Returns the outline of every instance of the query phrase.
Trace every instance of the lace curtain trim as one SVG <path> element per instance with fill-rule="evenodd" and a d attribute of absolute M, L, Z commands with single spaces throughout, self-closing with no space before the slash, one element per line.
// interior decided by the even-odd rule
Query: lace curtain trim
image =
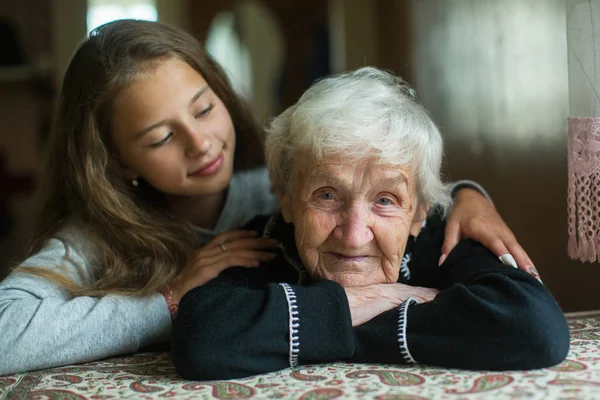
<path fill-rule="evenodd" d="M 585 262 L 595 262 L 599 256 L 600 214 L 600 118 L 585 118 L 569 118 L 568 161 L 568 232 L 569 236 L 568 251 L 570 257 Z"/>

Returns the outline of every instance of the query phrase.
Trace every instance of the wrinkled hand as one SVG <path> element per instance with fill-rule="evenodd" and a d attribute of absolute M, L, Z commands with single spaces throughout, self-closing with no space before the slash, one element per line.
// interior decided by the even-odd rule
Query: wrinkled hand
<path fill-rule="evenodd" d="M 231 267 L 257 267 L 261 261 L 269 261 L 275 258 L 275 253 L 262 251 L 275 248 L 278 242 L 273 239 L 263 238 L 256 238 L 257 232 L 241 230 L 237 230 L 224 233 L 217 236 L 209 243 L 195 252 L 193 261 L 177 276 L 169 286 L 173 293 L 172 303 L 178 304 L 181 298 L 190 290 L 207 282 L 216 277 L 224 270 Z"/>
<path fill-rule="evenodd" d="M 451 251 L 455 247 L 462 237 L 470 238 L 483 244 L 499 257 L 508 254 L 512 255 L 518 267 L 526 272 L 539 279 L 539 275 L 531 259 L 517 241 L 513 233 L 491 203 L 481 193 L 472 189 L 465 188 L 456 193 L 454 205 L 448 216 L 442 253 L 439 264 L 441 265 Z"/>
<path fill-rule="evenodd" d="M 420 303 L 428 302 L 434 299 L 439 292 L 437 289 L 412 286 L 399 283 L 394 283 L 390 284 L 376 284 L 360 287 L 344 287 L 348 299 L 353 327 L 361 325 L 365 323 L 384 312 L 399 306 L 403 302 L 409 298 L 413 298 Z"/>

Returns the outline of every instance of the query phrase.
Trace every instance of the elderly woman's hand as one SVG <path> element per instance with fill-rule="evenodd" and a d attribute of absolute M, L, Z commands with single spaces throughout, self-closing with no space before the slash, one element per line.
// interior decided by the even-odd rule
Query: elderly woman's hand
<path fill-rule="evenodd" d="M 442 255 L 439 262 L 440 266 L 462 237 L 466 237 L 478 241 L 488 248 L 499 257 L 508 254 L 512 255 L 518 267 L 526 272 L 539 279 L 539 275 L 531 259 L 517 241 L 513 233 L 491 203 L 480 193 L 474 189 L 463 188 L 454 197 L 455 201 L 454 206 L 448 216 L 445 234 L 445 238 L 442 248 Z"/>
<path fill-rule="evenodd" d="M 344 287 L 348 299 L 353 327 L 361 325 L 382 313 L 398 306 L 409 298 L 413 298 L 420 303 L 428 302 L 434 299 L 440 290 L 429 288 L 411 286 L 399 283 L 393 283 L 391 284 L 375 284 L 367 286 L 357 287 Z"/>
<path fill-rule="evenodd" d="M 195 252 L 193 261 L 184 269 L 180 273 L 169 286 L 172 292 L 172 304 L 178 304 L 181 298 L 190 290 L 215 278 L 225 269 L 236 266 L 243 267 L 257 267 L 261 261 L 269 261 L 275 259 L 275 253 L 264 251 L 275 248 L 277 244 L 277 240 L 266 238 L 256 238 L 257 232 L 241 230 L 237 230 L 224 233 L 217 236 L 209 243 Z"/>

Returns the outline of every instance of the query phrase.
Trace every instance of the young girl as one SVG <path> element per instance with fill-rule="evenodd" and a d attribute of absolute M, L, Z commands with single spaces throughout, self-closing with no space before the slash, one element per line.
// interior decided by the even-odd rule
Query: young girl
<path fill-rule="evenodd" d="M 0 375 L 22 371 L 83 362 L 135 351 L 145 346 L 167 342 L 171 333 L 171 312 L 185 292 L 217 276 L 224 269 L 233 266 L 253 267 L 272 258 L 275 243 L 240 229 L 255 215 L 272 213 L 278 206 L 262 163 L 261 133 L 243 102 L 236 96 L 221 69 L 190 35 L 157 23 L 121 20 L 97 28 L 75 53 L 63 81 L 45 168 L 43 206 L 27 258 L 0 285 Z M 476 191 L 456 185 L 456 205 L 448 220 L 448 240 L 443 251 L 447 254 L 462 234 L 486 244 L 498 255 L 511 252 L 522 268 L 532 264 L 491 204 Z"/>

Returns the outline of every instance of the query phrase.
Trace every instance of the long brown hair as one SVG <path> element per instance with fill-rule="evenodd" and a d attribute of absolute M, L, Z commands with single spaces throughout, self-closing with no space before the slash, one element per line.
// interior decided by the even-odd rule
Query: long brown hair
<path fill-rule="evenodd" d="M 90 286 L 76 285 L 57 272 L 31 266 L 20 267 L 30 273 L 53 280 L 76 295 L 99 296 L 110 293 L 145 295 L 158 291 L 175 277 L 189 261 L 196 244 L 194 235 L 188 223 L 169 210 L 164 195 L 146 184 L 135 189 L 125 179 L 110 140 L 110 131 L 113 102 L 118 93 L 156 66 L 157 61 L 175 57 L 184 61 L 201 74 L 214 92 L 223 102 L 231 116 L 236 134 L 235 171 L 262 165 L 261 132 L 244 102 L 236 95 L 222 69 L 204 50 L 200 43 L 189 34 L 159 23 L 133 20 L 118 20 L 95 29 L 75 53 L 65 74 L 47 152 L 41 213 L 28 255 L 33 255 L 73 217 L 77 217 L 85 228 L 84 234 L 90 237 L 99 257 L 94 260 L 96 281 Z"/>

